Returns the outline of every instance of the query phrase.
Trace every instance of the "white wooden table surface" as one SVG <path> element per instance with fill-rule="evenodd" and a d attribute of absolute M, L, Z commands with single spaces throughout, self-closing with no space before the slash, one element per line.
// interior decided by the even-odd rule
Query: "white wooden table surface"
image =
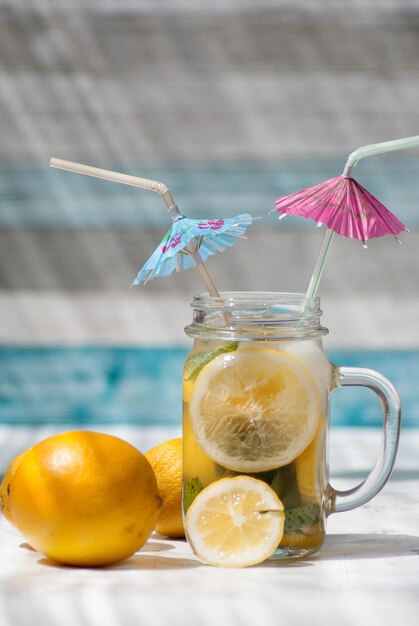
<path fill-rule="evenodd" d="M 153 536 L 139 552 L 126 562 L 105 569 L 82 569 L 59 566 L 29 548 L 24 539 L 3 519 L 0 525 L 0 626 L 24 626 L 31 624 L 42 626 L 150 626 L 171 625 L 176 626 L 217 624 L 221 626 L 270 625 L 315 626 L 336 623 L 340 626 L 416 624 L 419 610 L 419 476 L 419 431 L 406 431 L 402 438 L 400 456 L 392 479 L 375 499 L 360 509 L 329 517 L 327 540 L 319 556 L 304 560 L 284 562 L 272 561 L 242 570 L 219 569 L 199 564 L 185 541 L 175 541 Z M 377 432 L 351 429 L 339 431 L 332 436 L 335 482 L 340 488 L 358 482 L 367 462 L 366 450 L 374 451 Z"/>

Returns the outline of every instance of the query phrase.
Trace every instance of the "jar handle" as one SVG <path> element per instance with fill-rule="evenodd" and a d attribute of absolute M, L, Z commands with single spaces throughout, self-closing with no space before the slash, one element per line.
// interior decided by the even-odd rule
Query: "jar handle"
<path fill-rule="evenodd" d="M 399 396 L 394 386 L 384 376 L 370 369 L 347 367 L 336 367 L 335 374 L 334 388 L 345 386 L 357 386 L 368 387 L 379 397 L 383 411 L 383 428 L 382 439 L 378 458 L 372 470 L 363 482 L 351 489 L 340 491 L 329 485 L 329 497 L 327 514 L 351 510 L 364 504 L 373 498 L 384 486 L 391 474 L 395 460 L 399 441 L 401 417 L 401 405 Z"/>

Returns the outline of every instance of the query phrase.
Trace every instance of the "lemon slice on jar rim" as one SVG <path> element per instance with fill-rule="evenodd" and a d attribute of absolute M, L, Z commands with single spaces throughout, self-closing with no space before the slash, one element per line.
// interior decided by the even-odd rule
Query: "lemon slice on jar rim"
<path fill-rule="evenodd" d="M 208 456 L 222 466 L 238 472 L 263 472 L 283 466 L 291 462 L 307 448 L 316 433 L 319 421 L 320 405 L 318 390 L 309 369 L 299 358 L 287 352 L 263 347 L 252 347 L 217 356 L 204 367 L 197 377 L 190 399 L 190 417 L 192 429 L 197 442 Z"/>
<path fill-rule="evenodd" d="M 273 490 L 263 481 L 247 476 L 240 476 L 233 478 L 223 478 L 213 483 L 198 494 L 186 513 L 185 526 L 186 534 L 195 554 L 206 564 L 224 567 L 245 567 L 262 562 L 271 556 L 279 544 L 283 535 L 285 514 L 283 504 Z"/>

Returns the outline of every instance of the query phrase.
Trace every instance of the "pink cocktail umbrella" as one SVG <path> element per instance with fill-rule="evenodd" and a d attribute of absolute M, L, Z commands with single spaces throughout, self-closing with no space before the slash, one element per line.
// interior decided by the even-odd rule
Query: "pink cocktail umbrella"
<path fill-rule="evenodd" d="M 327 227 L 307 292 L 307 298 L 316 296 L 320 280 L 330 246 L 335 233 L 344 236 L 361 240 L 366 248 L 367 240 L 390 234 L 397 238 L 399 233 L 408 229 L 370 193 L 351 176 L 352 171 L 360 159 L 365 157 L 419 146 L 419 136 L 407 138 L 365 146 L 354 151 L 349 156 L 342 175 L 330 179 L 292 194 L 278 198 L 274 210 L 281 213 L 280 219 L 288 215 L 295 215 L 314 220 L 321 226 L 323 223 Z"/>

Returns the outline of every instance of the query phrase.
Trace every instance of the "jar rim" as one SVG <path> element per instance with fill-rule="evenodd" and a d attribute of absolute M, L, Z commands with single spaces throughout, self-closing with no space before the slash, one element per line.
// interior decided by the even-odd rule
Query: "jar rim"
<path fill-rule="evenodd" d="M 193 309 L 217 309 L 239 307 L 252 308 L 252 306 L 259 308 L 264 305 L 270 307 L 275 304 L 295 306 L 299 305 L 299 309 L 302 314 L 306 311 L 312 312 L 320 310 L 320 296 L 308 297 L 304 294 L 296 292 L 246 291 L 226 291 L 220 292 L 219 296 L 211 296 L 208 292 L 195 293 L 191 305 Z"/>
<path fill-rule="evenodd" d="M 266 338 L 283 338 L 292 336 L 305 337 L 311 337 L 326 334 L 327 330 L 320 325 L 321 310 L 319 297 L 307 298 L 305 294 L 286 292 L 231 291 L 221 292 L 219 296 L 212 296 L 207 293 L 195 294 L 191 306 L 194 310 L 194 322 L 185 328 L 186 333 L 191 336 L 201 335 L 210 335 L 214 337 L 225 338 L 238 337 L 249 338 L 262 335 Z"/>

